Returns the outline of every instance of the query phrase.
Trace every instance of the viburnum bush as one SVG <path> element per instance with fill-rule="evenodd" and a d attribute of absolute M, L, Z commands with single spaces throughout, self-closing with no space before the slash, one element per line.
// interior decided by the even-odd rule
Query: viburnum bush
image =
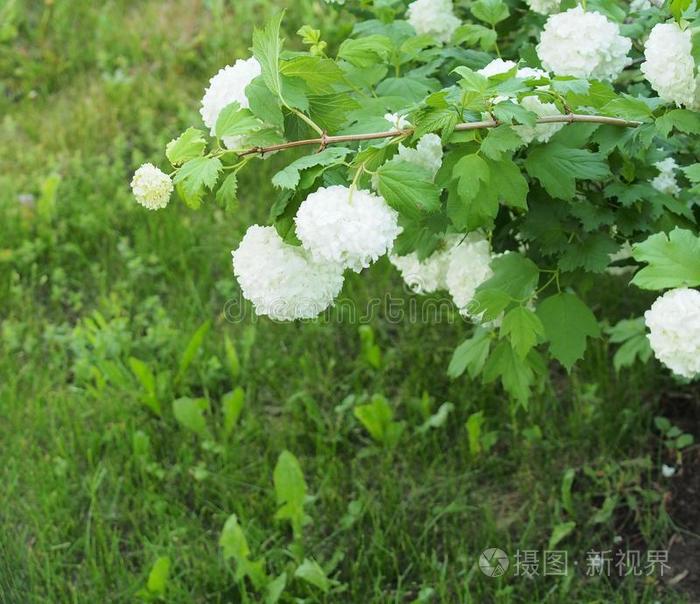
<path fill-rule="evenodd" d="M 697 225 L 700 164 L 696 162 L 700 129 L 700 13 L 694 0 L 589 0 L 580 4 L 567 0 L 414 0 L 347 0 L 325 8 L 339 11 L 338 22 L 355 21 L 350 35 L 335 49 L 310 24 L 299 30 L 294 50 L 285 49 L 280 32 L 283 14 L 253 34 L 252 56 L 239 59 L 213 76 L 200 104 L 204 128 L 191 127 L 165 148 L 173 169 L 169 175 L 148 164 L 138 169 L 131 184 L 137 201 L 150 210 L 165 207 L 174 191 L 192 209 L 213 201 L 227 207 L 236 201 L 238 173 L 273 154 L 300 147 L 307 152 L 272 177 L 280 195 L 271 203 L 269 225 L 252 225 L 233 254 L 233 268 L 243 293 L 258 313 L 279 320 L 311 319 L 331 306 L 342 288 L 345 271 L 360 272 L 386 254 L 417 295 L 447 290 L 461 313 L 475 324 L 474 335 L 456 350 L 449 373 L 500 382 L 509 395 L 523 404 L 546 381 L 549 361 L 555 359 L 570 371 L 592 339 L 607 336 L 620 347 L 614 359 L 618 368 L 653 355 L 682 379 L 700 375 L 700 292 L 700 250 Z M 645 315 L 607 328 L 606 316 L 597 316 L 584 300 L 605 278 L 627 280 L 631 287 L 665 291 Z"/>

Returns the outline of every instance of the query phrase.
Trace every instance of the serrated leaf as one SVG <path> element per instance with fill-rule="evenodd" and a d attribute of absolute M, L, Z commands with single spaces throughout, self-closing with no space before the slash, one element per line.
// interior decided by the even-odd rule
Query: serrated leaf
<path fill-rule="evenodd" d="M 279 65 L 279 57 L 282 47 L 282 42 L 280 38 L 280 33 L 281 23 L 284 16 L 284 10 L 271 19 L 262 30 L 256 28 L 253 34 L 253 54 L 260 64 L 263 79 L 268 89 L 279 98 L 283 100 L 282 93 L 282 83 Z"/>
<path fill-rule="evenodd" d="M 343 83 L 345 78 L 343 71 L 340 68 L 333 60 L 316 56 L 297 56 L 288 61 L 282 61 L 280 65 L 280 70 L 283 75 L 290 77 L 296 77 L 302 79 L 312 94 L 328 94 L 334 92 L 337 86 Z"/>
<path fill-rule="evenodd" d="M 482 184 L 489 182 L 491 175 L 488 164 L 477 154 L 469 154 L 461 158 L 455 165 L 453 169 L 453 178 L 458 179 L 458 192 L 461 199 L 466 202 L 473 200 L 478 194 Z"/>
<path fill-rule="evenodd" d="M 292 526 L 295 539 L 301 539 L 302 529 L 306 519 L 304 511 L 307 495 L 307 486 L 299 463 L 296 457 L 289 451 L 283 451 L 279 457 L 273 473 L 273 479 L 278 509 L 275 515 L 276 520 L 289 520 Z"/>
<path fill-rule="evenodd" d="M 656 120 L 656 127 L 658 131 L 662 136 L 667 137 L 674 128 L 686 134 L 700 134 L 700 116 L 697 112 L 684 109 L 673 109 Z"/>
<path fill-rule="evenodd" d="M 339 48 L 338 53 L 338 58 L 342 59 L 360 68 L 365 68 L 370 67 L 378 63 L 383 63 L 387 61 L 394 47 L 392 40 L 384 35 L 375 34 L 355 39 L 346 39 Z"/>
<path fill-rule="evenodd" d="M 490 130 L 481 145 L 480 151 L 489 158 L 497 161 L 501 159 L 503 154 L 512 152 L 523 145 L 523 140 L 513 128 L 504 124 Z"/>
<path fill-rule="evenodd" d="M 459 45 L 474 46 L 479 45 L 483 51 L 488 51 L 496 47 L 497 33 L 493 30 L 478 24 L 469 23 L 463 25 L 457 29 L 453 37 L 454 44 Z"/>
<path fill-rule="evenodd" d="M 690 231 L 676 228 L 668 235 L 662 232 L 651 236 L 646 241 L 633 245 L 633 256 L 636 261 L 648 263 L 647 267 L 641 269 L 632 279 L 632 283 L 643 289 L 649 289 L 656 290 L 681 287 L 696 287 L 700 285 L 700 238 Z"/>
<path fill-rule="evenodd" d="M 187 161 L 177 172 L 173 180 L 176 185 L 182 183 L 188 193 L 194 193 L 205 188 L 212 190 L 216 184 L 219 173 L 223 167 L 221 161 L 217 158 L 200 157 Z"/>
<path fill-rule="evenodd" d="M 250 105 L 250 109 L 255 116 L 266 124 L 270 124 L 278 129 L 282 130 L 284 126 L 284 117 L 280 105 L 280 98 L 268 88 L 262 75 L 253 80 L 246 88 L 245 93 Z"/>
<path fill-rule="evenodd" d="M 500 331 L 501 337 L 506 337 L 510 340 L 512 348 L 521 359 L 525 359 L 530 351 L 537 343 L 540 338 L 544 337 L 544 328 L 538 316 L 531 310 L 523 306 L 516 306 L 507 313 L 502 322 Z"/>
<path fill-rule="evenodd" d="M 391 161 L 381 166 L 377 171 L 379 192 L 389 205 L 403 215 L 409 218 L 418 219 L 427 214 L 437 211 L 440 206 L 440 190 L 432 181 L 432 175 L 424 168 L 402 161 Z"/>
<path fill-rule="evenodd" d="M 292 190 L 296 189 L 301 177 L 301 171 L 315 166 L 329 166 L 341 163 L 346 156 L 351 153 L 351 149 L 343 147 L 329 147 L 321 152 L 311 155 L 304 156 L 295 161 L 284 169 L 276 174 L 272 179 L 273 185 L 279 188 Z"/>
<path fill-rule="evenodd" d="M 577 269 L 582 269 L 594 273 L 601 273 L 607 268 L 610 263 L 610 255 L 618 251 L 620 246 L 609 235 L 602 233 L 596 233 L 584 239 L 571 244 L 561 257 L 558 264 L 563 271 L 573 271 Z"/>
<path fill-rule="evenodd" d="M 501 340 L 490 355 L 483 372 L 483 379 L 485 384 L 491 383 L 500 378 L 504 389 L 516 400 L 525 405 L 529 399 L 531 392 L 531 387 L 534 380 L 534 373 L 527 360 L 521 359 L 513 349 L 510 343 L 506 340 Z"/>
<path fill-rule="evenodd" d="M 499 200 L 509 207 L 526 210 L 528 209 L 527 198 L 529 187 L 528 183 L 521 170 L 511 159 L 504 159 L 497 162 L 493 160 L 486 160 L 489 165 L 490 171 L 492 175 L 498 175 L 498 178 L 492 178 L 490 182 Z"/>
<path fill-rule="evenodd" d="M 198 129 L 190 127 L 182 134 L 177 138 L 168 143 L 166 147 L 166 156 L 173 166 L 178 166 L 191 159 L 201 156 L 206 148 L 206 141 L 204 137 L 204 133 Z"/>
<path fill-rule="evenodd" d="M 237 192 L 238 186 L 237 175 L 235 172 L 231 172 L 224 180 L 222 184 L 217 191 L 216 196 L 217 202 L 227 209 L 233 208 L 237 201 Z"/>
<path fill-rule="evenodd" d="M 263 124 L 257 119 L 249 109 L 242 109 L 238 102 L 234 102 L 225 107 L 219 114 L 215 127 L 215 131 L 218 138 L 238 136 L 246 135 L 261 129 Z"/>
<path fill-rule="evenodd" d="M 462 343 L 454 352 L 448 368 L 447 373 L 450 378 L 455 379 L 462 375 L 466 371 L 472 379 L 480 374 L 488 357 L 491 344 L 491 340 L 489 332 L 482 328 L 477 328 L 473 337 Z"/>
<path fill-rule="evenodd" d="M 576 179 L 601 180 L 610 175 L 610 170 L 602 155 L 585 149 L 578 149 L 567 147 L 557 143 L 550 143 L 539 147 L 530 152 L 525 162 L 525 166 L 528 173 L 539 181 L 545 189 L 552 197 L 568 200 L 572 199 L 576 191 Z"/>
<path fill-rule="evenodd" d="M 537 114 L 516 103 L 509 101 L 506 101 L 496 104 L 492 111 L 495 118 L 504 124 L 511 124 L 513 123 L 526 125 L 534 127 L 538 118 Z"/>
<path fill-rule="evenodd" d="M 582 358 L 586 350 L 588 337 L 595 338 L 600 337 L 600 328 L 595 316 L 588 306 L 581 301 L 574 293 L 560 293 L 543 300 L 538 306 L 536 312 L 542 323 L 549 343 L 550 353 L 570 372 L 575 362 Z"/>

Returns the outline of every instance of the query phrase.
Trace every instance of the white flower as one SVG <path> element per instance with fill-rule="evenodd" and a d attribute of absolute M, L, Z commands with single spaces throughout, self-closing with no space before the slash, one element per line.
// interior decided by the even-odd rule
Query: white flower
<path fill-rule="evenodd" d="M 174 187 L 170 177 L 150 163 L 146 163 L 138 168 L 134 174 L 131 184 L 132 191 L 137 202 L 144 207 L 150 210 L 155 210 L 165 208 L 168 204 Z"/>
<path fill-rule="evenodd" d="M 454 15 L 452 0 L 416 0 L 409 5 L 407 13 L 407 20 L 419 35 L 430 35 L 440 42 L 446 43 L 450 41 L 456 29 L 461 25 L 461 21 Z"/>
<path fill-rule="evenodd" d="M 441 248 L 423 260 L 419 260 L 416 252 L 401 256 L 392 253 L 388 258 L 401 274 L 404 281 L 412 291 L 418 294 L 429 294 L 441 289 L 447 289 L 447 273 L 452 249 L 463 239 L 463 235 L 450 235 L 445 240 Z"/>
<path fill-rule="evenodd" d="M 662 473 L 663 477 L 668 478 L 669 478 L 673 477 L 676 473 L 676 468 L 672 466 L 669 466 L 665 464 L 662 464 Z"/>
<path fill-rule="evenodd" d="M 494 274 L 490 266 L 492 258 L 489 242 L 477 233 L 472 233 L 462 240 L 451 251 L 446 276 L 446 285 L 456 305 L 462 315 L 475 319 L 481 315 L 480 310 L 471 306 L 477 288 Z"/>
<path fill-rule="evenodd" d="M 209 87 L 205 92 L 201 105 L 200 113 L 205 124 L 210 130 L 211 135 L 215 136 L 215 128 L 217 120 L 222 110 L 234 102 L 238 102 L 242 108 L 249 108 L 250 104 L 245 92 L 247 86 L 257 77 L 261 74 L 261 66 L 257 60 L 253 57 L 246 60 L 237 60 L 233 66 L 226 66 L 210 79 Z M 241 146 L 242 137 L 225 137 L 223 141 L 227 148 L 235 149 Z"/>
<path fill-rule="evenodd" d="M 443 150 L 441 138 L 433 132 L 425 135 L 419 140 L 415 149 L 399 145 L 399 158 L 404 161 L 424 168 L 430 173 L 432 178 L 434 178 L 442 165 L 443 154 Z"/>
<path fill-rule="evenodd" d="M 522 67 L 524 68 L 519 68 L 516 74 L 517 77 L 524 80 L 530 79 L 534 79 L 549 78 L 549 74 L 545 71 L 540 69 L 528 67 Z"/>
<path fill-rule="evenodd" d="M 394 113 L 388 113 L 384 115 L 384 119 L 388 122 L 397 130 L 403 130 L 408 129 L 412 127 L 409 121 L 404 116 Z"/>
<path fill-rule="evenodd" d="M 645 322 L 650 331 L 648 339 L 657 359 L 679 376 L 691 379 L 700 374 L 700 292 L 693 289 L 681 288 L 669 291 L 655 301 L 650 310 L 645 313 Z"/>
<path fill-rule="evenodd" d="M 550 16 L 546 23 L 537 48 L 538 55 L 544 67 L 560 76 L 566 75 L 589 79 L 614 80 L 631 61 L 627 56 L 632 44 L 631 40 L 620 35 L 619 26 L 601 14 L 594 12 L 587 12 L 579 5 L 564 12 Z"/>
<path fill-rule="evenodd" d="M 234 273 L 237 278 L 244 297 L 253 304 L 257 315 L 265 315 L 275 320 L 287 321 L 314 318 L 330 306 L 342 288 L 343 282 L 342 269 L 336 265 L 314 262 L 303 248 L 285 244 L 274 227 L 253 226 L 249 227 L 237 250 L 232 252 Z"/>
<path fill-rule="evenodd" d="M 679 167 L 673 158 L 669 157 L 654 164 L 660 173 L 651 181 L 651 185 L 659 192 L 675 196 L 681 191 L 676 180 L 675 172 Z"/>
<path fill-rule="evenodd" d="M 651 9 L 653 5 L 655 8 L 661 8 L 666 0 L 633 0 L 630 5 L 630 13 L 635 13 L 640 12 Z"/>
<path fill-rule="evenodd" d="M 500 58 L 496 58 L 484 67 L 476 72 L 485 77 L 490 77 L 492 76 L 506 73 L 516 67 L 516 62 L 509 60 L 504 60 Z"/>
<path fill-rule="evenodd" d="M 401 229 L 398 225 L 398 213 L 387 205 L 383 198 L 366 191 L 353 189 L 343 186 L 333 186 L 326 188 L 321 188 L 307 197 L 300 206 L 295 219 L 297 235 L 305 248 L 309 251 L 315 260 L 338 264 L 358 273 L 390 250 Z"/>
<path fill-rule="evenodd" d="M 547 15 L 555 12 L 559 10 L 561 2 L 561 0 L 526 0 L 527 3 L 532 10 L 540 14 Z"/>
<path fill-rule="evenodd" d="M 527 145 L 534 140 L 540 142 L 547 142 L 555 134 L 564 127 L 565 123 L 554 123 L 550 124 L 537 124 L 534 126 L 521 125 L 515 127 L 515 129 Z M 527 110 L 535 113 L 540 117 L 562 115 L 554 103 L 542 102 L 536 95 L 531 95 L 523 98 L 519 104 Z"/>
<path fill-rule="evenodd" d="M 695 65 L 692 53 L 691 29 L 683 30 L 674 22 L 657 24 L 653 28 L 645 45 L 644 55 L 646 60 L 641 66 L 641 70 L 652 87 L 664 101 L 672 102 L 679 106 L 683 105 L 692 107 L 698 102 L 699 88 L 695 75 Z"/>

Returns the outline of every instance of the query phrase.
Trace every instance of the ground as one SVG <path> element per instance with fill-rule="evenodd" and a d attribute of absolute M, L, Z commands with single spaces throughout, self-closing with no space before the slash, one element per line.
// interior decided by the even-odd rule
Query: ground
<path fill-rule="evenodd" d="M 9 603 L 128 602 L 158 598 L 145 587 L 154 562 L 165 556 L 171 561 L 164 602 L 257 602 L 252 583 L 235 579 L 236 564 L 223 556 L 218 541 L 226 519 L 236 513 L 255 559 L 264 558 L 270 575 L 295 568 L 298 559 L 314 559 L 337 584 L 329 595 L 298 578 L 290 579 L 289 593 L 308 602 L 518 602 L 700 602 L 699 448 L 673 449 L 655 419 L 662 416 L 681 431 L 698 437 L 700 389 L 674 382 L 656 363 L 615 373 L 606 344 L 597 341 L 572 376 L 552 366 L 552 385 L 523 409 L 510 406 L 499 389 L 445 375 L 452 351 L 469 334 L 470 326 L 448 312 L 427 321 L 395 321 L 377 301 L 388 293 L 407 304 L 414 300 L 386 260 L 348 282 L 342 294 L 345 308 L 374 309 L 361 323 L 337 312 L 320 321 L 283 326 L 238 315 L 240 295 L 230 269 L 230 252 L 250 222 L 264 222 L 274 193 L 268 179 L 287 159 L 274 156 L 241 183 L 240 207 L 227 211 L 208 206 L 197 214 L 175 203 L 167 212 L 149 213 L 132 202 L 128 187 L 131 172 L 144 160 L 161 164 L 164 144 L 197 118 L 197 104 L 208 78 L 222 65 L 247 54 L 251 30 L 277 9 L 274 2 L 74 0 L 57 3 L 10 4 L 0 29 L 0 213 L 0 376 L 0 601 Z M 566 550 L 570 566 L 567 576 L 489 577 L 478 570 L 479 553 L 491 546 L 503 549 L 515 565 L 516 551 Z M 284 449 L 297 457 L 310 494 L 302 538 L 294 540 L 287 521 L 277 520 L 273 470 Z M 587 576 L 589 553 L 669 550 L 669 571 L 639 576 Z M 395 445 L 375 442 L 352 409 L 373 399 L 389 403 L 402 435 Z M 594 303 L 619 319 L 635 315 L 649 300 L 632 297 L 613 278 Z M 205 428 L 194 432 L 175 418 L 172 401 L 184 398 L 209 400 Z M 303 1 L 290 10 L 289 36 L 304 22 L 330 27 L 317 2 Z M 245 404 L 238 420 L 226 426 L 226 394 L 241 387 Z M 151 390 L 138 378 L 138 359 L 148 365 L 155 381 Z M 677 468 L 674 477 L 662 476 L 662 463 Z M 444 419 L 437 410 L 448 401 L 454 408 Z"/>

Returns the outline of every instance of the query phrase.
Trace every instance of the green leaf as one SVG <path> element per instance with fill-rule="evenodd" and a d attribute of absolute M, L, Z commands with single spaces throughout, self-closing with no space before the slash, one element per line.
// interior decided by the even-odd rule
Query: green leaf
<path fill-rule="evenodd" d="M 181 357 L 175 381 L 178 382 L 182 380 L 199 350 L 202 346 L 205 338 L 211 327 L 211 322 L 207 320 L 199 326 L 190 339 Z"/>
<path fill-rule="evenodd" d="M 228 336 L 226 335 L 224 339 L 224 343 L 225 353 L 228 364 L 228 368 L 232 378 L 235 382 L 240 375 L 241 370 L 239 357 L 235 347 Z"/>
<path fill-rule="evenodd" d="M 458 191 L 461 201 L 468 202 L 472 200 L 477 196 L 483 183 L 488 183 L 491 176 L 488 164 L 477 154 L 470 154 L 463 157 L 456 163 L 453 169 L 453 178 L 458 179 Z"/>
<path fill-rule="evenodd" d="M 318 588 L 324 593 L 326 593 L 330 590 L 331 584 L 324 571 L 316 561 L 309 559 L 305 559 L 295 572 L 293 577 L 300 579 L 305 582 Z"/>
<path fill-rule="evenodd" d="M 418 219 L 424 215 L 438 210 L 440 206 L 440 190 L 432 181 L 430 173 L 424 168 L 402 161 L 391 161 L 380 167 L 377 171 L 379 192 L 389 205 L 403 215 L 409 218 Z"/>
<path fill-rule="evenodd" d="M 301 171 L 316 166 L 329 166 L 341 163 L 348 154 L 351 153 L 351 149 L 342 147 L 329 147 L 321 152 L 311 155 L 304 156 L 298 159 L 281 171 L 274 175 L 272 182 L 275 187 L 286 189 L 295 190 L 301 178 Z"/>
<path fill-rule="evenodd" d="M 280 68 L 281 73 L 285 76 L 299 78 L 303 80 L 311 93 L 316 94 L 329 94 L 334 92 L 338 84 L 342 84 L 345 79 L 344 73 L 340 68 L 333 60 L 316 56 L 299 56 L 287 61 L 282 61 Z"/>
<path fill-rule="evenodd" d="M 537 147 L 530 152 L 525 162 L 526 171 L 533 177 L 537 179 L 551 196 L 559 199 L 572 200 L 576 191 L 576 179 L 601 180 L 610 175 L 610 170 L 602 155 L 585 149 L 577 149 L 566 147 L 556 142 Z"/>
<path fill-rule="evenodd" d="M 224 395 L 222 399 L 222 404 L 224 419 L 224 432 L 227 436 L 231 434 L 243 409 L 245 401 L 245 392 L 242 387 L 237 387 L 235 390 Z"/>
<path fill-rule="evenodd" d="M 511 343 L 512 348 L 521 359 L 525 359 L 530 351 L 537 343 L 539 338 L 544 338 L 544 328 L 538 316 L 531 310 L 523 306 L 517 306 L 509 311 L 505 316 L 502 322 L 500 331 L 501 337 L 508 337 Z"/>
<path fill-rule="evenodd" d="M 651 236 L 646 241 L 633 245 L 633 256 L 637 261 L 648 263 L 647 267 L 643 268 L 634 276 L 632 283 L 643 289 L 657 290 L 682 287 L 696 287 L 700 285 L 700 239 L 690 231 L 676 228 L 668 235 L 662 232 Z"/>
<path fill-rule="evenodd" d="M 147 589 L 150 594 L 162 598 L 165 596 L 166 589 L 171 565 L 170 557 L 164 556 L 158 558 L 153 565 L 150 571 L 147 582 Z"/>
<path fill-rule="evenodd" d="M 367 430 L 373 439 L 379 443 L 391 448 L 397 445 L 404 428 L 404 423 L 393 421 L 393 410 L 387 400 L 383 397 L 379 395 L 372 396 L 371 403 L 356 406 L 353 410 L 355 416 Z"/>
<path fill-rule="evenodd" d="M 503 159 L 500 161 L 486 160 L 492 175 L 498 175 L 498 177 L 490 179 L 490 185 L 498 199 L 507 206 L 514 208 L 528 210 L 527 197 L 529 190 L 528 182 L 517 165 L 511 159 Z"/>
<path fill-rule="evenodd" d="M 173 411 L 175 418 L 181 426 L 189 430 L 202 437 L 206 436 L 208 431 L 204 413 L 209 407 L 208 401 L 202 398 L 198 399 L 193 399 L 184 397 L 173 401 Z"/>
<path fill-rule="evenodd" d="M 593 273 L 601 273 L 607 268 L 611 261 L 610 255 L 618 251 L 620 246 L 608 235 L 604 233 L 596 233 L 582 240 L 570 245 L 560 259 L 558 265 L 564 271 L 573 271 L 580 268 Z"/>
<path fill-rule="evenodd" d="M 284 117 L 280 105 L 280 98 L 268 88 L 262 75 L 253 80 L 246 88 L 245 93 L 250 105 L 250 109 L 255 116 L 263 122 L 271 125 L 280 130 L 284 129 Z"/>
<path fill-rule="evenodd" d="M 529 111 L 521 105 L 508 101 L 504 101 L 495 105 L 492 112 L 495 118 L 500 122 L 507 124 L 516 123 L 535 127 L 538 116 L 533 112 Z"/>
<path fill-rule="evenodd" d="M 216 196 L 217 202 L 227 209 L 232 209 L 237 203 L 237 196 L 238 184 L 237 175 L 234 171 L 227 175 L 222 184 L 217 191 Z"/>
<path fill-rule="evenodd" d="M 301 539 L 302 529 L 306 521 L 304 507 L 307 497 L 307 486 L 299 463 L 296 457 L 289 451 L 283 451 L 279 457 L 273 473 L 273 479 L 278 509 L 275 515 L 276 520 L 290 520 L 295 540 Z"/>
<path fill-rule="evenodd" d="M 656 120 L 656 126 L 657 130 L 662 137 L 667 137 L 674 128 L 684 133 L 697 135 L 700 134 L 700 115 L 696 112 L 685 109 L 675 109 L 668 112 Z"/>
<path fill-rule="evenodd" d="M 470 9 L 473 15 L 478 19 L 491 25 L 494 25 L 508 18 L 509 14 L 509 10 L 506 4 L 501 0 L 478 0 L 472 3 Z"/>
<path fill-rule="evenodd" d="M 236 564 L 235 580 L 240 582 L 247 576 L 258 590 L 267 583 L 267 577 L 264 568 L 264 560 L 254 561 L 250 559 L 250 550 L 247 540 L 235 514 L 232 514 L 227 520 L 222 530 L 219 540 L 219 545 L 222 549 L 224 560 L 228 560 L 233 559 Z"/>
<path fill-rule="evenodd" d="M 360 68 L 365 68 L 370 67 L 378 63 L 383 63 L 387 61 L 394 47 L 392 40 L 385 36 L 375 34 L 356 39 L 346 39 L 341 45 L 338 51 L 338 58 L 345 60 L 354 65 Z"/>
<path fill-rule="evenodd" d="M 692 0 L 671 0 L 670 5 L 670 10 L 675 20 L 680 21 L 683 16 L 683 13 L 692 5 Z"/>
<path fill-rule="evenodd" d="M 175 183 L 175 185 L 178 195 L 185 204 L 191 209 L 196 210 L 201 207 L 202 199 L 204 192 L 203 188 L 194 189 L 187 186 L 185 182 Z"/>
<path fill-rule="evenodd" d="M 156 378 L 149 366 L 144 362 L 134 357 L 130 357 L 128 362 L 132 372 L 137 378 L 143 387 L 144 391 L 142 400 L 151 410 L 159 416 L 163 415 L 160 402 L 157 395 Z"/>
<path fill-rule="evenodd" d="M 484 383 L 488 384 L 500 378 L 505 391 L 514 399 L 525 405 L 529 399 L 534 378 L 534 373 L 528 362 L 517 355 L 507 340 L 501 340 L 488 359 L 483 374 Z"/>
<path fill-rule="evenodd" d="M 190 160 L 202 155 L 206 146 L 206 141 L 204 137 L 204 133 L 198 129 L 190 127 L 182 134 L 177 138 L 169 142 L 166 148 L 166 156 L 173 166 L 178 166 Z"/>
<path fill-rule="evenodd" d="M 220 113 L 216 121 L 215 131 L 218 138 L 246 135 L 262 128 L 262 124 L 253 114 L 249 109 L 242 109 L 237 101 L 225 107 Z"/>
<path fill-rule="evenodd" d="M 576 361 L 583 358 L 587 345 L 587 337 L 595 338 L 600 337 L 600 328 L 595 316 L 588 306 L 581 301 L 574 293 L 559 293 L 544 300 L 537 306 L 537 314 L 543 324 L 546 336 L 550 343 L 550 351 L 553 357 L 561 362 L 564 367 L 570 372 Z"/>
<path fill-rule="evenodd" d="M 494 275 L 477 289 L 474 301 L 476 307 L 483 310 L 483 319 L 487 321 L 496 319 L 510 304 L 527 300 L 531 297 L 535 290 L 539 281 L 539 269 L 531 260 L 516 252 L 509 252 L 492 260 L 491 265 Z"/>
<path fill-rule="evenodd" d="M 513 128 L 508 125 L 504 124 L 492 129 L 491 129 L 481 145 L 481 152 L 489 158 L 496 160 L 500 160 L 503 154 L 512 152 L 523 145 L 523 140 Z"/>
<path fill-rule="evenodd" d="M 268 89 L 284 102 L 282 94 L 282 83 L 279 64 L 279 58 L 282 47 L 282 42 L 280 38 L 281 23 L 284 16 L 284 11 L 271 18 L 263 30 L 255 29 L 253 35 L 253 54 L 260 64 L 263 79 Z"/>
<path fill-rule="evenodd" d="M 287 581 L 287 575 L 285 571 L 273 580 L 268 583 L 266 587 L 265 600 L 264 599 L 265 604 L 277 604 L 283 593 L 286 587 Z"/>
<path fill-rule="evenodd" d="M 495 48 L 497 39 L 497 33 L 493 30 L 477 24 L 469 23 L 463 25 L 457 29 L 453 37 L 454 43 L 459 46 L 464 45 L 468 47 L 473 47 L 478 44 L 484 52 Z"/>
<path fill-rule="evenodd" d="M 223 167 L 221 161 L 217 158 L 198 157 L 187 161 L 178 171 L 174 178 L 174 184 L 183 184 L 189 193 L 193 193 L 201 190 L 205 187 L 212 191 L 216 184 L 219 173 Z"/>
<path fill-rule="evenodd" d="M 571 521 L 558 524 L 553 528 L 548 544 L 548 550 L 553 551 L 561 541 L 563 541 L 566 537 L 572 533 L 576 526 L 576 522 Z"/>
<path fill-rule="evenodd" d="M 487 360 L 491 344 L 491 338 L 488 330 L 481 328 L 477 328 L 472 338 L 468 339 L 461 344 L 454 352 L 447 371 L 448 376 L 453 379 L 459 378 L 466 370 L 469 376 L 473 379 L 480 374 Z"/>

